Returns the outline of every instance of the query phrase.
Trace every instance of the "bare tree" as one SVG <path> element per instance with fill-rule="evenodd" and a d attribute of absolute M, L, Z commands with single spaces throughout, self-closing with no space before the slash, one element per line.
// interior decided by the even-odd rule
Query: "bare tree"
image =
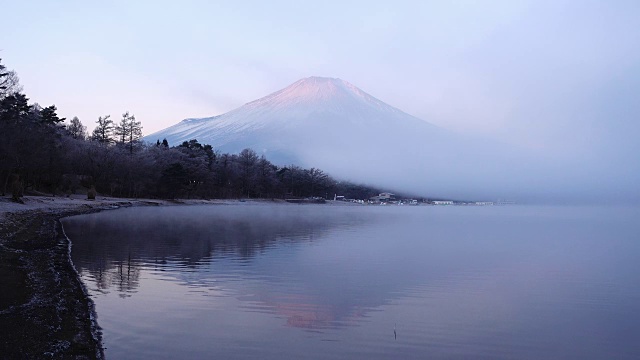
<path fill-rule="evenodd" d="M 316 168 L 312 168 L 304 171 L 306 172 L 308 185 L 307 192 L 312 196 L 322 195 L 325 190 L 330 186 L 331 178 L 321 170 Z"/>
<path fill-rule="evenodd" d="M 19 83 L 19 79 L 16 72 L 12 70 L 7 70 L 4 65 L 0 64 L 0 100 L 10 95 L 16 94 L 22 92 L 22 87 Z"/>
<path fill-rule="evenodd" d="M 5 76 L 0 79 L 0 99 L 10 95 L 22 92 L 23 89 L 22 85 L 20 85 L 18 76 L 16 72 L 12 70 L 5 73 Z"/>
<path fill-rule="evenodd" d="M 256 166 L 257 172 L 257 189 L 259 197 L 272 196 L 277 185 L 277 180 L 276 173 L 277 167 L 267 160 L 263 154 L 258 161 Z"/>
<path fill-rule="evenodd" d="M 122 116 L 120 123 L 115 128 L 115 133 L 119 140 L 122 145 L 126 144 L 130 154 L 134 153 L 133 152 L 134 146 L 142 137 L 142 129 L 141 122 L 135 120 L 135 116 L 131 114 L 127 110 Z"/>
<path fill-rule="evenodd" d="M 255 183 L 256 164 L 258 160 L 258 156 L 256 152 L 251 149 L 247 148 L 242 150 L 238 156 L 239 165 L 240 169 L 240 182 L 242 189 L 242 194 L 249 196 L 254 187 Z"/>
<path fill-rule="evenodd" d="M 97 125 L 92 134 L 92 140 L 96 141 L 102 144 L 106 145 L 112 142 L 112 136 L 114 127 L 113 122 L 110 118 L 110 114 L 103 117 L 99 117 L 96 123 Z"/>
<path fill-rule="evenodd" d="M 113 133 L 115 137 L 117 142 L 123 146 L 126 140 L 126 120 L 127 120 L 124 113 L 123 117 L 118 125 L 116 125 L 115 124 Z"/>

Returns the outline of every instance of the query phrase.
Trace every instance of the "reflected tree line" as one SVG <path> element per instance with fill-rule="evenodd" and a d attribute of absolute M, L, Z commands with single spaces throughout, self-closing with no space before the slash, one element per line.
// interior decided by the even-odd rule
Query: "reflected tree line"
<path fill-rule="evenodd" d="M 101 291 L 113 288 L 124 296 L 138 287 L 141 268 L 146 267 L 161 271 L 176 269 L 198 269 L 204 267 L 215 266 L 215 262 L 222 259 L 241 262 L 253 259 L 258 254 L 265 252 L 277 244 L 307 242 L 320 238 L 328 229 L 347 223 L 351 226 L 364 221 L 339 213 L 311 216 L 299 211 L 285 216 L 275 216 L 270 206 L 253 207 L 227 208 L 218 213 L 204 216 L 195 209 L 180 214 L 180 209 L 168 208 L 165 215 L 163 208 L 138 210 L 135 223 L 130 220 L 128 213 L 112 212 L 64 219 L 65 233 L 73 242 L 72 258 L 79 271 L 89 273 Z"/>
<path fill-rule="evenodd" d="M 237 206 L 148 207 L 105 212 L 63 219 L 66 234 L 73 242 L 72 255 L 74 264 L 83 277 L 89 278 L 98 290 L 106 293 L 112 291 L 120 297 L 132 296 L 145 281 L 145 271 L 164 272 L 163 278 L 201 288 L 226 288 L 225 279 L 276 274 L 298 265 L 288 263 L 292 259 L 309 259 L 305 249 L 310 244 L 319 249 L 326 240 L 361 241 L 376 254 L 382 247 L 392 257 L 402 258 L 401 263 L 368 260 L 357 250 L 346 248 L 348 261 L 335 262 L 330 259 L 317 263 L 329 266 L 302 267 L 292 278 L 301 280 L 314 291 L 299 288 L 285 289 L 292 296 L 282 297 L 282 289 L 271 289 L 275 284 L 266 279 L 248 293 L 241 293 L 243 300 L 261 304 L 281 317 L 286 317 L 288 326 L 315 329 L 345 326 L 365 316 L 369 309 L 377 308 L 407 289 L 412 289 L 424 279 L 424 252 L 413 245 L 389 248 L 387 242 L 367 235 L 379 233 L 380 227 L 370 227 L 388 220 L 389 213 L 364 213 L 351 207 L 271 206 Z M 449 262 L 437 249 L 428 259 L 431 264 Z M 348 238 L 349 233 L 364 232 L 363 240 Z M 383 238 L 391 239 L 390 234 L 402 236 L 393 226 Z M 291 254 L 290 247 L 301 251 L 301 257 Z M 263 261 L 254 263 L 257 256 Z M 135 220 L 130 214 L 135 210 Z"/>
<path fill-rule="evenodd" d="M 68 121 L 58 116 L 55 105 L 44 107 L 31 102 L 22 91 L 17 75 L 0 63 L 0 192 L 4 195 L 10 192 L 16 201 L 26 191 L 63 195 L 81 192 L 96 192 L 111 196 L 161 198 L 246 198 L 327 197 L 335 193 L 350 198 L 364 199 L 379 193 L 379 189 L 336 180 L 318 168 L 303 168 L 295 165 L 277 166 L 251 149 L 244 149 L 238 154 L 221 153 L 208 144 L 201 144 L 195 139 L 178 144 L 169 144 L 165 138 L 153 144 L 142 143 L 142 125 L 133 115 L 126 111 L 117 122 L 108 115 L 99 117 L 91 134 L 87 132 L 85 125 L 76 117 Z"/>

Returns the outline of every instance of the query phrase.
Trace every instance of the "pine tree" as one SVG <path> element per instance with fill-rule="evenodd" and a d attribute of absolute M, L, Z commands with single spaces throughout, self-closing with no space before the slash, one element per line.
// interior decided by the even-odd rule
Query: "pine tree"
<path fill-rule="evenodd" d="M 25 121 L 28 117 L 30 113 L 31 108 L 28 104 L 28 98 L 23 94 L 18 93 L 6 97 L 0 100 L 0 121 L 7 122 L 15 123 L 19 123 Z"/>
<path fill-rule="evenodd" d="M 59 118 L 56 112 L 57 110 L 56 106 L 55 105 L 51 105 L 51 106 L 45 108 L 41 110 L 40 114 L 41 118 L 41 122 L 48 125 L 56 125 L 65 120 L 65 118 Z"/>

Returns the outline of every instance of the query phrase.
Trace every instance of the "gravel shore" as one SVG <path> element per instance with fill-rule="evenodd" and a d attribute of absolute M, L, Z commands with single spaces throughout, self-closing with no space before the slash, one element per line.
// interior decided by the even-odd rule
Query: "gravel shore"
<path fill-rule="evenodd" d="M 62 232 L 59 218 L 91 211 L 93 209 L 76 209 L 52 211 L 33 210 L 4 214 L 0 229 L 0 280 L 3 290 L 0 299 L 0 356 L 4 359 L 103 359 L 100 334 L 95 318 L 93 303 L 87 295 L 69 258 L 69 242 Z"/>
<path fill-rule="evenodd" d="M 5 198 L 0 199 L 0 318 L 0 359 L 104 359 L 100 330 L 97 324 L 93 303 L 87 294 L 70 259 L 70 242 L 64 235 L 59 219 L 64 217 L 126 206 L 167 205 L 172 202 L 104 198 L 93 201 L 76 198 L 39 197 L 23 197 L 24 204 L 15 203 Z"/>

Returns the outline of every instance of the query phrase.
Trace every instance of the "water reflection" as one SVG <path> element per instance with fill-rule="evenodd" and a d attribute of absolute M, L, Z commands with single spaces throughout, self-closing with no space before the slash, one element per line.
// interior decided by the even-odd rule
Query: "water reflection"
<path fill-rule="evenodd" d="M 110 356 L 146 358 L 347 358 L 354 359 L 411 358 L 528 358 L 633 358 L 640 353 L 640 346 L 629 334 L 640 332 L 640 278 L 638 209 L 526 208 L 475 208 L 395 207 L 251 206 L 242 205 L 126 209 L 65 219 L 65 230 L 73 242 L 72 256 L 75 264 L 94 297 Z"/>
<path fill-rule="evenodd" d="M 309 207 L 228 206 L 212 207 L 198 207 L 126 209 L 107 213 L 86 215 L 64 219 L 66 234 L 73 240 L 73 260 L 80 273 L 101 293 L 106 294 L 112 289 L 121 297 L 132 296 L 140 284 L 141 273 L 162 273 L 176 281 L 207 294 L 206 288 L 217 294 L 222 286 L 227 290 L 234 287 L 233 282 L 258 280 L 266 285 L 256 282 L 253 294 L 243 294 L 240 289 L 237 297 L 247 303 L 242 307 L 251 311 L 269 311 L 287 318 L 287 325 L 311 329 L 317 329 L 349 323 L 343 319 L 361 316 L 360 304 L 346 302 L 340 293 L 340 299 L 320 299 L 301 293 L 281 295 L 293 282 L 313 284 L 313 277 L 292 272 L 287 258 L 301 246 L 325 237 L 329 231 L 346 231 L 376 221 L 376 216 L 364 216 L 355 212 L 345 212 L 340 209 L 313 209 L 311 213 Z M 340 279 L 324 278 L 313 286 L 326 287 L 330 281 L 340 283 Z M 254 260 L 269 249 L 273 250 L 271 256 Z"/>
<path fill-rule="evenodd" d="M 67 232 L 70 237 L 79 237 L 90 233 L 92 238 L 91 242 L 74 241 L 77 252 L 84 254 L 80 261 L 90 269 L 94 266 L 101 267 L 113 261 L 126 261 L 132 257 L 145 261 L 161 264 L 170 261 L 178 261 L 182 266 L 196 268 L 216 255 L 233 256 L 242 260 L 250 259 L 267 248 L 276 241 L 311 241 L 325 230 L 340 224 L 354 224 L 358 221 L 352 216 L 347 219 L 342 218 L 335 212 L 328 211 L 321 215 L 306 216 L 305 211 L 298 211 L 287 213 L 280 208 L 279 212 L 270 207 L 235 207 L 231 206 L 219 207 L 198 206 L 194 207 L 123 209 L 115 212 L 86 215 L 64 219 L 65 224 L 69 224 Z"/>

